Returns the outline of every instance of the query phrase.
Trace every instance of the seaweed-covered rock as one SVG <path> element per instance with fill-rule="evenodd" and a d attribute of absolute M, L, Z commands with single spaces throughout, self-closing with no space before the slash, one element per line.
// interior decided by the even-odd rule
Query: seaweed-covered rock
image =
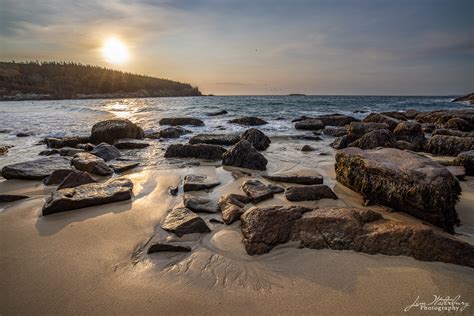
<path fill-rule="evenodd" d="M 206 181 L 207 177 L 208 176 L 200 175 L 187 175 L 184 177 L 183 190 L 185 192 L 194 191 L 207 190 L 215 187 L 221 184 L 219 181 Z"/>
<path fill-rule="evenodd" d="M 255 126 L 264 125 L 268 123 L 264 120 L 257 117 L 243 117 L 234 119 L 228 121 L 228 123 L 241 125 L 246 126 Z"/>
<path fill-rule="evenodd" d="M 242 140 L 232 147 L 222 156 L 223 160 L 223 165 L 252 169 L 261 170 L 265 170 L 268 162 L 265 157 L 261 154 L 246 140 Z"/>
<path fill-rule="evenodd" d="M 74 170 L 65 177 L 59 184 L 57 189 L 59 190 L 67 188 L 73 188 L 82 185 L 92 183 L 97 183 L 97 182 L 91 175 L 86 172 L 78 171 L 79 170 Z"/>
<path fill-rule="evenodd" d="M 322 115 L 315 118 L 321 120 L 324 125 L 327 126 L 344 126 L 350 124 L 351 122 L 355 122 L 359 121 L 359 120 L 353 117 L 347 115 L 341 114 L 330 114 L 326 115 Z"/>
<path fill-rule="evenodd" d="M 395 140 L 392 133 L 388 130 L 384 129 L 379 130 L 375 130 L 365 134 L 361 137 L 355 141 L 349 144 L 348 147 L 357 147 L 363 149 L 371 149 L 379 147 L 395 147 Z"/>
<path fill-rule="evenodd" d="M 166 150 L 165 154 L 165 158 L 193 158 L 213 160 L 218 160 L 222 159 L 223 155 L 226 151 L 226 149 L 220 146 L 215 145 L 203 144 L 189 145 L 191 144 L 171 144 Z"/>
<path fill-rule="evenodd" d="M 337 197 L 333 191 L 327 185 L 319 184 L 314 185 L 303 185 L 291 186 L 286 189 L 285 194 L 288 201 L 311 201 L 323 199 L 337 199 Z"/>
<path fill-rule="evenodd" d="M 397 140 L 406 141 L 412 144 L 412 150 L 422 150 L 426 144 L 426 139 L 420 123 L 414 122 L 402 121 L 404 122 L 399 123 L 395 129 L 393 134 Z"/>
<path fill-rule="evenodd" d="M 348 146 L 352 140 L 350 136 L 349 138 L 349 135 L 345 135 L 345 136 L 338 137 L 331 143 L 331 147 L 332 147 L 335 149 L 342 149 L 348 147 Z"/>
<path fill-rule="evenodd" d="M 173 232 L 178 236 L 182 236 L 186 234 L 199 233 L 205 233 L 210 232 L 209 228 L 201 217 L 187 208 L 183 207 L 177 207 L 169 212 L 161 226 L 165 230 Z"/>
<path fill-rule="evenodd" d="M 388 125 L 388 130 L 393 131 L 400 122 L 400 121 L 391 117 L 382 114 L 376 113 L 370 113 L 363 121 L 363 122 L 376 123 L 384 123 Z"/>
<path fill-rule="evenodd" d="M 151 144 L 146 141 L 134 139 L 122 139 L 115 142 L 114 145 L 117 149 L 140 149 L 145 148 L 151 146 L 149 145 Z"/>
<path fill-rule="evenodd" d="M 474 126 L 464 119 L 459 117 L 455 117 L 448 120 L 445 125 L 448 129 L 455 129 L 461 131 L 468 132 L 474 129 Z"/>
<path fill-rule="evenodd" d="M 183 125 L 200 126 L 204 126 L 204 122 L 201 120 L 196 118 L 186 117 L 175 117 L 171 118 L 164 118 L 160 119 L 159 124 L 160 125 L 168 125 L 172 126 Z"/>
<path fill-rule="evenodd" d="M 52 174 L 55 170 L 62 169 L 70 169 L 70 159 L 65 157 L 48 157 L 46 158 L 42 158 L 31 161 L 18 163 L 6 166 L 2 168 L 1 175 L 6 179 L 40 180 L 45 178 Z"/>
<path fill-rule="evenodd" d="M 455 136 L 460 137 L 474 137 L 474 132 L 462 132 L 457 130 L 447 129 L 436 129 L 432 132 L 432 136 L 439 135 Z"/>
<path fill-rule="evenodd" d="M 73 188 L 68 188 L 54 191 L 44 205 L 42 211 L 44 215 L 49 215 L 55 213 L 78 209 L 93 206 L 127 200 L 131 199 L 132 195 L 133 183 L 128 179 L 115 179 L 102 183 L 94 183 L 86 184 Z"/>
<path fill-rule="evenodd" d="M 459 223 L 458 217 L 455 209 L 455 205 L 459 198 L 461 190 L 458 182 L 446 168 L 438 163 L 428 158 L 406 151 L 390 148 L 374 150 L 363 150 L 356 148 L 349 148 L 339 151 L 336 155 L 336 179 L 344 185 L 362 194 L 370 201 L 388 206 L 444 228 L 449 232 L 454 232 L 453 226 Z"/>
<path fill-rule="evenodd" d="M 221 212 L 223 221 L 228 225 L 240 219 L 241 215 L 246 211 L 244 210 L 245 204 L 252 202 L 249 197 L 243 195 L 233 194 L 229 194 L 227 195 L 223 195 L 220 199 L 218 204 Z"/>
<path fill-rule="evenodd" d="M 211 199 L 207 197 L 199 196 L 195 196 L 187 194 L 185 194 L 183 198 L 184 206 L 195 212 L 213 213 L 217 212 L 219 208 L 217 203 Z"/>
<path fill-rule="evenodd" d="M 427 123 L 434 124 L 438 128 L 445 128 L 449 120 L 453 118 L 459 118 L 469 123 L 470 126 L 474 126 L 474 109 L 467 109 L 463 110 L 441 110 L 426 112 L 421 113 L 416 116 L 416 120 L 421 123 Z M 455 121 L 452 122 L 453 126 L 455 126 Z"/>
<path fill-rule="evenodd" d="M 431 137 L 427 145 L 427 152 L 438 155 L 456 156 L 462 152 L 467 151 L 474 149 L 474 137 L 461 137 L 453 136 L 438 135 Z"/>
<path fill-rule="evenodd" d="M 112 119 L 97 123 L 93 126 L 91 132 L 90 141 L 94 144 L 98 144 L 104 142 L 112 144 L 119 139 L 127 138 L 132 139 L 141 139 L 144 137 L 144 133 L 142 129 L 138 126 L 130 121 L 126 119 Z"/>
<path fill-rule="evenodd" d="M 101 176 L 107 176 L 112 174 L 113 170 L 107 165 L 103 159 L 99 157 L 89 153 L 83 152 L 85 153 L 79 153 L 74 156 L 71 163 L 76 169 L 86 172 Z"/>
<path fill-rule="evenodd" d="M 162 138 L 178 138 L 183 135 L 191 133 L 193 133 L 189 130 L 185 129 L 180 126 L 176 126 L 174 127 L 170 127 L 162 129 L 160 131 L 147 134 L 144 136 L 147 138 L 157 139 Z"/>
<path fill-rule="evenodd" d="M 301 130 L 311 130 L 313 131 L 322 129 L 326 126 L 325 125 L 320 119 L 304 119 L 306 120 L 299 121 L 295 123 L 295 128 Z"/>
<path fill-rule="evenodd" d="M 244 139 L 251 143 L 252 146 L 256 149 L 260 151 L 265 150 L 270 146 L 271 141 L 264 133 L 259 130 L 255 128 L 249 128 L 251 129 L 247 129 L 241 136 L 241 139 Z"/>
<path fill-rule="evenodd" d="M 310 174 L 300 174 L 293 172 L 289 172 L 287 173 L 279 173 L 268 175 L 263 175 L 264 178 L 277 182 L 291 183 L 298 184 L 306 185 L 323 184 L 323 177 L 319 173 L 313 172 Z"/>
<path fill-rule="evenodd" d="M 94 148 L 90 153 L 101 158 L 105 161 L 107 161 L 115 159 L 121 156 L 121 154 L 119 150 L 114 146 L 104 142 L 94 147 Z"/>
<path fill-rule="evenodd" d="M 466 175 L 470 176 L 474 176 L 474 150 L 469 150 L 471 151 L 462 152 L 458 155 L 454 161 L 454 164 L 457 165 L 464 166 L 466 174 Z"/>
<path fill-rule="evenodd" d="M 327 126 L 322 131 L 324 135 L 335 137 L 340 137 L 344 136 L 348 134 L 347 129 L 343 127 L 339 127 Z"/>
<path fill-rule="evenodd" d="M 191 144 L 201 144 L 222 145 L 227 146 L 236 144 L 240 139 L 238 135 L 232 134 L 199 134 L 194 136 L 189 140 L 190 145 Z"/>

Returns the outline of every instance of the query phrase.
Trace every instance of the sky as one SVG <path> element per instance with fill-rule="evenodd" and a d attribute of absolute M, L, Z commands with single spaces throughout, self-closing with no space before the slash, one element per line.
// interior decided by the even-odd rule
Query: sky
<path fill-rule="evenodd" d="M 368 0 L 285 1 L 209 0 L 104 0 L 96 1 L 44 0 L 40 1 L 0 0 L 0 57 L 1 61 L 48 60 L 73 61 L 186 82 L 198 87 L 203 93 L 221 95 L 259 95 L 298 93 L 325 95 L 452 95 L 474 93 L 474 0 L 400 0 L 396 1 Z M 102 43 L 112 37 L 120 39 L 128 47 L 130 59 L 121 65 L 109 64 L 101 52 Z"/>

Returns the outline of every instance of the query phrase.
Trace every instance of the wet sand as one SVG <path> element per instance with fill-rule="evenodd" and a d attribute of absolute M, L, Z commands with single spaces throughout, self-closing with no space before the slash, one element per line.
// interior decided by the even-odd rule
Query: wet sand
<path fill-rule="evenodd" d="M 463 301 L 474 304 L 474 270 L 466 267 L 436 262 L 421 262 L 412 258 L 365 254 L 348 251 L 298 249 L 294 243 L 277 246 L 269 254 L 248 257 L 241 242 L 240 221 L 228 226 L 207 222 L 212 218 L 220 219 L 220 214 L 200 214 L 212 229 L 212 233 L 201 235 L 193 234 L 178 238 L 160 228 L 159 224 L 168 210 L 182 201 L 182 192 L 176 197 L 167 194 L 168 186 L 177 185 L 186 174 L 204 174 L 223 182 L 209 194 L 216 200 L 224 193 L 240 193 L 239 186 L 248 176 L 236 177 L 235 169 L 210 166 L 161 170 L 150 168 L 125 175 L 134 182 L 134 200 L 56 214 L 45 217 L 41 216 L 41 208 L 52 187 L 45 188 L 37 181 L 0 181 L 0 192 L 5 193 L 25 193 L 33 197 L 26 200 L 0 205 L 0 227 L 1 237 L 0 272 L 1 288 L 0 311 L 2 315 L 21 314 L 297 314 L 367 315 L 372 314 L 406 314 L 403 310 L 418 297 L 429 303 L 433 295 L 452 296 L 460 295 Z M 340 199 L 296 203 L 309 206 L 362 206 L 362 196 L 335 182 L 333 155 L 320 156 L 316 153 L 294 153 L 303 157 L 301 165 L 286 161 L 278 143 L 271 146 L 269 154 L 269 172 L 315 170 L 323 174 L 325 183 L 332 187 Z M 469 177 L 462 184 L 463 192 L 457 208 L 463 225 L 458 230 L 461 238 L 473 244 L 474 210 L 474 177 Z M 175 241 L 192 247 L 193 251 L 185 254 L 159 253 L 147 255 L 146 248 L 152 241 Z M 410 222 L 420 221 L 402 213 L 393 213 L 382 207 L 374 206 L 387 218 Z M 278 194 L 273 198 L 257 205 L 288 204 L 283 194 Z M 412 309 L 409 314 L 417 314 L 420 310 Z"/>

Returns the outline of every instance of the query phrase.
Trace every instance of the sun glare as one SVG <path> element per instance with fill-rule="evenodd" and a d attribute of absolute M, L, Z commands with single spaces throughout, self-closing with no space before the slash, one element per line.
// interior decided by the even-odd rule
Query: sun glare
<path fill-rule="evenodd" d="M 104 59 L 108 62 L 112 64 L 123 64 L 129 59 L 129 55 L 128 50 L 126 46 L 123 42 L 116 38 L 108 38 L 104 43 L 102 47 L 102 52 Z"/>

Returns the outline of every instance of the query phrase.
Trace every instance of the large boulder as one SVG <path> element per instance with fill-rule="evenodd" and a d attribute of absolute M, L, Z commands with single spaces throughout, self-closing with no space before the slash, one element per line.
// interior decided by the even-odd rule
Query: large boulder
<path fill-rule="evenodd" d="M 246 140 L 242 140 L 232 147 L 222 156 L 223 160 L 223 165 L 252 169 L 261 170 L 265 170 L 268 162 L 265 157 L 261 154 Z"/>
<path fill-rule="evenodd" d="M 221 212 L 223 221 L 228 225 L 240 219 L 241 216 L 244 212 L 245 203 L 246 204 L 251 202 L 250 198 L 246 196 L 237 194 L 229 194 L 221 196 L 218 204 Z"/>
<path fill-rule="evenodd" d="M 291 186 L 286 189 L 285 193 L 287 200 L 292 202 L 299 201 L 311 201 L 323 199 L 337 199 L 337 197 L 333 191 L 327 185 L 321 184 L 317 184 L 315 185 L 303 185 Z"/>
<path fill-rule="evenodd" d="M 445 128 L 449 125 L 457 128 L 459 123 L 463 126 L 467 126 L 465 122 L 469 123 L 470 129 L 474 129 L 474 109 L 466 109 L 464 110 L 440 110 L 428 112 L 422 112 L 416 116 L 416 120 L 421 123 L 427 123 L 434 124 L 438 128 Z M 462 121 L 456 120 L 450 121 L 452 122 L 448 124 L 448 123 L 452 118 L 457 118 L 462 119 Z"/>
<path fill-rule="evenodd" d="M 374 123 L 384 123 L 388 125 L 388 130 L 393 131 L 400 122 L 400 121 L 391 117 L 378 113 L 370 113 L 363 121 L 363 122 Z"/>
<path fill-rule="evenodd" d="M 388 130 L 384 129 L 375 130 L 363 135 L 363 136 L 348 145 L 348 147 L 357 147 L 363 149 L 371 149 L 379 147 L 395 147 L 395 140 L 392 133 Z"/>
<path fill-rule="evenodd" d="M 182 236 L 186 234 L 199 233 L 205 233 L 210 232 L 209 228 L 201 217 L 187 208 L 183 207 L 176 207 L 170 211 L 163 222 L 161 226 L 164 230 L 170 231 L 174 233 L 178 236 Z"/>
<path fill-rule="evenodd" d="M 171 144 L 166 150 L 165 154 L 165 158 L 193 158 L 213 160 L 218 160 L 222 159 L 223 155 L 226 151 L 226 149 L 220 146 L 215 145 L 201 144 L 192 145 L 188 144 Z"/>
<path fill-rule="evenodd" d="M 318 119 L 322 121 L 325 126 L 344 126 L 350 124 L 351 122 L 355 122 L 359 121 L 359 120 L 353 117 L 347 115 L 341 114 L 331 114 L 327 115 L 323 115 L 315 118 Z"/>
<path fill-rule="evenodd" d="M 207 190 L 211 189 L 221 184 L 219 181 L 206 181 L 207 177 L 208 176 L 200 175 L 187 175 L 184 177 L 183 190 L 185 192 L 194 191 Z"/>
<path fill-rule="evenodd" d="M 325 125 L 322 120 L 318 119 L 304 119 L 306 120 L 302 120 L 295 123 L 295 129 L 304 130 L 311 130 L 311 131 L 323 129 L 325 126 Z"/>
<path fill-rule="evenodd" d="M 36 160 L 8 165 L 2 168 L 1 175 L 6 179 L 16 179 L 35 180 L 39 180 L 43 179 L 47 177 L 56 170 L 61 169 L 70 169 L 70 159 L 65 157 L 48 157 L 46 158 L 41 158 Z"/>
<path fill-rule="evenodd" d="M 251 129 L 247 129 L 241 136 L 241 139 L 244 139 L 251 143 L 252 146 L 256 149 L 260 151 L 265 150 L 270 146 L 271 141 L 264 133 L 259 130 L 255 128 L 249 128 Z"/>
<path fill-rule="evenodd" d="M 388 206 L 416 217 L 446 229 L 450 234 L 454 231 L 453 226 L 459 223 L 455 207 L 461 191 L 460 185 L 453 175 L 445 167 L 430 159 L 410 152 L 391 148 L 387 148 L 375 150 L 363 150 L 356 148 L 349 148 L 339 151 L 336 155 L 336 179 L 344 185 L 360 193 L 367 199 L 373 202 Z"/>
<path fill-rule="evenodd" d="M 400 140 L 410 142 L 413 146 L 413 150 L 420 151 L 424 149 L 426 143 L 426 139 L 420 123 L 415 122 L 403 121 L 398 124 L 393 133 L 396 140 Z"/>
<path fill-rule="evenodd" d="M 468 132 L 474 129 L 474 128 L 473 124 L 470 123 L 464 119 L 459 117 L 455 117 L 448 120 L 445 125 L 447 129 L 453 129 L 461 131 Z"/>
<path fill-rule="evenodd" d="M 178 138 L 183 135 L 191 133 L 193 133 L 189 130 L 185 129 L 180 126 L 176 126 L 174 127 L 170 127 L 162 129 L 160 131 L 147 134 L 144 136 L 147 138 L 157 139 L 162 138 Z"/>
<path fill-rule="evenodd" d="M 246 126 L 255 126 L 264 125 L 268 123 L 264 120 L 257 117 L 242 117 L 240 118 L 233 119 L 229 121 L 228 122 L 228 123 L 241 125 Z"/>
<path fill-rule="evenodd" d="M 113 170 L 107 165 L 103 159 L 92 154 L 88 153 L 79 153 L 74 156 L 71 163 L 77 170 L 79 170 L 101 176 L 108 176 L 112 174 Z"/>
<path fill-rule="evenodd" d="M 347 131 L 350 139 L 355 140 L 370 132 L 377 130 L 381 130 L 385 129 L 388 130 L 388 124 L 384 123 L 380 123 L 360 122 L 352 122 L 347 127 Z"/>
<path fill-rule="evenodd" d="M 432 136 L 439 135 L 444 135 L 462 137 L 474 137 L 474 132 L 462 132 L 457 130 L 447 129 L 436 129 L 432 132 Z"/>
<path fill-rule="evenodd" d="M 119 139 L 127 138 L 134 139 L 141 139 L 144 137 L 144 133 L 142 129 L 138 126 L 130 121 L 126 119 L 112 119 L 97 123 L 93 126 L 91 132 L 90 141 L 94 144 L 98 144 L 104 142 L 112 144 Z"/>
<path fill-rule="evenodd" d="M 54 191 L 44 205 L 42 211 L 43 215 L 49 215 L 55 213 L 61 212 L 110 203 L 127 200 L 131 199 L 132 195 L 133 183 L 128 179 L 115 179 L 102 183 L 93 183 L 81 185 L 74 188 L 68 188 Z"/>
<path fill-rule="evenodd" d="M 186 117 L 174 117 L 172 118 L 162 118 L 159 122 L 160 125 L 167 125 L 174 126 L 183 125 L 200 126 L 204 126 L 204 122 L 201 120 L 196 118 Z"/>
<path fill-rule="evenodd" d="M 117 158 L 121 156 L 121 154 L 119 150 L 114 146 L 104 142 L 94 147 L 94 148 L 90 153 L 101 158 L 105 161 L 109 161 Z"/>
<path fill-rule="evenodd" d="M 227 146 L 236 144 L 240 139 L 238 135 L 232 134 L 199 134 L 194 136 L 189 140 L 190 145 L 191 144 L 201 144 L 222 145 Z"/>
<path fill-rule="evenodd" d="M 457 165 L 464 166 L 466 174 L 466 175 L 470 176 L 474 176 L 474 150 L 469 150 L 471 151 L 462 152 L 458 155 L 454 161 L 454 164 Z"/>
<path fill-rule="evenodd" d="M 427 145 L 427 152 L 438 155 L 456 156 L 462 152 L 467 151 L 474 149 L 474 137 L 461 137 L 453 136 L 437 135 L 432 137 L 431 137 Z"/>

